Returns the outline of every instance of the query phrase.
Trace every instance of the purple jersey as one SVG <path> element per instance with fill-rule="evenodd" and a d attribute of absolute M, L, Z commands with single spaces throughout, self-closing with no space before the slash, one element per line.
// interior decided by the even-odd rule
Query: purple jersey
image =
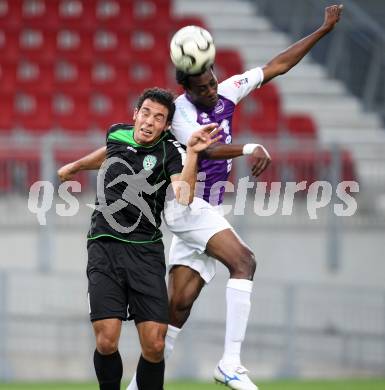
<path fill-rule="evenodd" d="M 219 123 L 223 129 L 221 133 L 223 137 L 218 141 L 229 145 L 232 141 L 232 121 L 235 108 L 238 103 L 254 89 L 260 87 L 263 80 L 263 73 L 262 69 L 258 67 L 250 70 L 240 75 L 235 75 L 219 84 L 218 89 L 219 100 L 214 108 L 208 109 L 193 105 L 186 94 L 180 95 L 176 100 L 176 110 L 172 124 L 172 131 L 179 142 L 185 145 L 191 134 L 202 126 L 214 122 Z M 197 192 L 196 196 L 201 197 L 206 201 L 213 205 L 217 205 L 222 203 L 225 190 L 225 185 L 231 170 L 232 160 L 201 160 L 198 167 L 199 174 L 197 178 L 205 183 L 197 183 Z"/>

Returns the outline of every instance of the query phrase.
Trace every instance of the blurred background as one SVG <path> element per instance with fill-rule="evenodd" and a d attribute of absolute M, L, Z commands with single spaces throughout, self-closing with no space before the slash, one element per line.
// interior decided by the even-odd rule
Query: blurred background
<path fill-rule="evenodd" d="M 144 88 L 157 85 L 178 91 L 168 51 L 169 39 L 178 28 L 191 24 L 205 27 L 212 33 L 217 49 L 215 69 L 219 80 L 267 62 L 293 42 L 316 29 L 323 21 L 324 7 L 332 3 L 320 0 L 65 0 L 0 0 L 0 380 L 94 380 L 92 357 L 94 345 L 86 297 L 86 237 L 91 209 L 85 205 L 95 198 L 95 172 L 80 173 L 81 192 L 74 194 L 79 203 L 79 213 L 58 217 L 55 206 L 67 203 L 57 196 L 56 168 L 104 144 L 106 129 L 113 123 L 131 121 L 134 101 Z M 383 26 L 385 4 L 382 0 L 347 1 L 342 19 L 333 33 L 322 40 L 296 68 L 251 94 L 238 108 L 234 126 L 233 142 L 262 142 L 272 154 L 273 163 L 258 182 L 282 182 L 282 188 L 267 194 L 264 212 L 254 213 L 254 204 L 265 204 L 254 188 L 248 191 L 244 216 L 231 211 L 227 217 L 241 236 L 254 250 L 258 263 L 249 325 L 242 360 L 256 378 L 299 377 L 385 377 L 385 30 Z M 223 351 L 227 271 L 219 264 L 217 277 L 203 291 L 167 365 L 167 377 L 209 379 Z M 39 225 L 36 215 L 28 210 L 29 187 L 37 180 L 49 180 L 56 185 L 46 225 Z M 310 219 L 306 203 L 310 184 L 317 180 L 327 180 L 334 186 L 331 202 L 318 211 L 318 219 Z M 351 194 L 359 206 L 354 216 L 336 217 L 333 206 L 342 203 L 336 195 L 336 186 L 341 180 L 358 181 L 360 192 Z M 120 340 L 126 378 L 134 372 L 139 353 L 135 326 L 126 324 Z M 293 214 L 283 216 L 282 201 L 284 184 L 306 181 L 306 188 L 295 195 Z M 236 189 L 239 178 L 249 175 L 249 165 L 244 158 L 234 162 L 232 178 Z M 229 193 L 225 203 L 234 206 L 235 193 Z M 277 199 L 277 210 L 267 201 Z M 166 249 L 171 235 L 165 230 Z"/>

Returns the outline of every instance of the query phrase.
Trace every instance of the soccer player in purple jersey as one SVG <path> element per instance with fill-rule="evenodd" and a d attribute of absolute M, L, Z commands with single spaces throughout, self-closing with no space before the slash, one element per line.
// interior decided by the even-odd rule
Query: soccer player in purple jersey
<path fill-rule="evenodd" d="M 240 356 L 241 346 L 244 339 L 251 305 L 250 300 L 256 263 L 254 255 L 248 246 L 243 243 L 223 216 L 217 210 L 223 200 L 224 186 L 231 169 L 231 159 L 245 155 L 252 155 L 254 160 L 252 168 L 253 175 L 257 177 L 266 169 L 270 162 L 270 156 L 263 146 L 257 144 L 231 145 L 232 139 L 231 127 L 233 114 L 236 104 L 254 89 L 262 86 L 274 78 L 287 72 L 299 62 L 317 42 L 332 30 L 340 18 L 342 6 L 334 5 L 326 8 L 324 22 L 316 31 L 292 45 L 263 66 L 252 69 L 240 75 L 233 76 L 219 84 L 212 67 L 201 74 L 192 76 L 177 70 L 177 81 L 183 86 L 185 93 L 176 99 L 176 111 L 172 124 L 172 131 L 179 142 L 185 144 L 190 134 L 203 124 L 214 122 L 221 123 L 222 131 L 222 142 L 204 151 L 198 168 L 205 181 L 204 193 L 195 198 L 189 208 L 182 210 L 172 207 L 165 207 L 164 216 L 167 227 L 174 233 L 169 256 L 169 281 L 168 285 L 170 320 L 166 337 L 165 359 L 171 354 L 179 332 L 189 316 L 193 304 L 205 284 L 209 282 L 215 274 L 215 259 L 224 264 L 229 271 L 230 276 L 226 292 L 226 328 L 224 354 L 214 370 L 214 379 L 235 390 L 258 390 L 257 386 L 249 379 L 246 369 L 242 366 Z M 104 158 L 105 152 L 103 148 L 92 154 L 65 166 L 59 170 L 59 177 L 63 180 L 68 180 L 77 172 L 84 169 L 96 169 Z M 127 390 L 137 390 L 135 375 Z"/>

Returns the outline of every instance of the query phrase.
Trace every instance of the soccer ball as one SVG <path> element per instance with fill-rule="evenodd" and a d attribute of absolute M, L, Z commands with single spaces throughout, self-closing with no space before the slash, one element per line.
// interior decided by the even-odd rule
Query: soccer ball
<path fill-rule="evenodd" d="M 175 33 L 171 40 L 170 47 L 170 53 L 171 59 L 176 68 L 188 74 L 198 74 L 202 72 L 214 63 L 215 57 L 215 48 L 211 34 L 206 30 L 200 27 L 191 25 L 182 28 Z"/>

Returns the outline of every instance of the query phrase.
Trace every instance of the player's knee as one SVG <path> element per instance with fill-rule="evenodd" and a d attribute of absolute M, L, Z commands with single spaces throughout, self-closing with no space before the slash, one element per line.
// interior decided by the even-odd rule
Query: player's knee
<path fill-rule="evenodd" d="M 144 344 L 142 346 L 142 353 L 145 359 L 154 362 L 158 362 L 162 360 L 163 360 L 163 355 L 165 346 L 165 342 L 163 338 L 158 338 L 150 340 L 149 340 Z"/>
<path fill-rule="evenodd" d="M 189 295 L 184 292 L 182 294 L 178 294 L 178 296 L 170 298 L 169 303 L 170 307 L 173 311 L 178 312 L 184 312 L 190 310 L 194 301 Z"/>
<path fill-rule="evenodd" d="M 254 253 L 248 248 L 244 248 L 240 254 L 237 262 L 232 273 L 232 277 L 242 278 L 251 280 L 253 279 L 257 264 Z"/>
<path fill-rule="evenodd" d="M 106 335 L 101 334 L 97 336 L 96 345 L 97 349 L 101 355 L 109 355 L 117 351 L 118 349 L 118 341 L 113 338 Z"/>
<path fill-rule="evenodd" d="M 169 302 L 170 320 L 171 325 L 181 328 L 187 320 L 189 316 L 194 300 L 192 297 L 187 294 L 183 293 L 171 298 L 170 298 Z"/>

